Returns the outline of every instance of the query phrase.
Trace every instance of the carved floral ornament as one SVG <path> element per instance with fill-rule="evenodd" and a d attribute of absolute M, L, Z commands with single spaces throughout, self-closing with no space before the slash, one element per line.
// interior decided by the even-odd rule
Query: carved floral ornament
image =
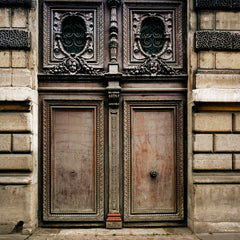
<path fill-rule="evenodd" d="M 93 41 L 93 35 L 94 37 L 93 28 L 94 27 L 93 20 L 93 13 L 67 12 L 68 13 L 55 12 L 54 16 L 53 35 L 54 39 L 53 40 L 53 55 L 54 59 L 62 61 L 59 64 L 53 67 L 49 71 L 49 73 L 64 73 L 75 74 L 80 73 L 95 74 L 98 72 L 88 65 L 87 60 L 91 60 L 94 56 Z"/>
<path fill-rule="evenodd" d="M 179 74 L 179 71 L 174 69 L 165 62 L 168 60 L 172 60 L 173 54 L 173 49 L 172 45 L 173 33 L 172 18 L 171 14 L 165 14 L 151 13 L 143 14 L 133 13 L 133 21 L 132 29 L 134 34 L 133 47 L 133 59 L 139 61 L 143 61 L 143 63 L 136 67 L 131 69 L 127 69 L 127 73 L 131 75 L 145 74 L 154 76 L 158 75 L 175 74 Z"/>

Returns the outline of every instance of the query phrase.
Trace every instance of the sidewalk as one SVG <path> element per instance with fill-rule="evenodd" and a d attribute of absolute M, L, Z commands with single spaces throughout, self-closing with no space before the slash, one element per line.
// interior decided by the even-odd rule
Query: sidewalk
<path fill-rule="evenodd" d="M 240 240 L 240 233 L 223 233 L 203 234 L 199 234 L 195 235 L 187 228 L 125 228 L 117 230 L 110 230 L 101 228 L 89 229 L 57 229 L 39 228 L 34 234 L 30 236 L 18 234 L 0 235 L 0 240 Z"/>

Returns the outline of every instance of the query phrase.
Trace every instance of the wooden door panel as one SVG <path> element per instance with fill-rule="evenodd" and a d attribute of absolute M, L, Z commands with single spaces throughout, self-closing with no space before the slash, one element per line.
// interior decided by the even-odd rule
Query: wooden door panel
<path fill-rule="evenodd" d="M 131 166 L 132 170 L 132 213 L 161 213 L 161 211 L 170 211 L 174 212 L 176 208 L 175 205 L 175 156 L 174 154 L 175 150 L 174 127 L 173 118 L 174 116 L 173 109 L 162 109 L 154 108 L 156 109 L 142 108 L 132 108 L 132 138 L 131 142 L 132 156 L 132 162 Z M 157 175 L 156 177 L 150 177 L 150 171 L 156 171 Z"/>
<path fill-rule="evenodd" d="M 43 116 L 42 114 L 43 132 L 43 221 L 53 221 L 57 222 L 66 221 L 78 221 L 79 225 L 83 222 L 104 222 L 104 160 L 104 128 L 103 99 L 99 98 L 98 100 L 70 100 L 64 101 L 60 99 L 44 99 L 42 102 Z"/>
<path fill-rule="evenodd" d="M 124 222 L 135 222 L 148 221 L 150 222 L 176 220 L 184 220 L 184 199 L 183 150 L 183 101 L 137 100 L 125 100 L 124 103 Z M 158 176 L 150 175 L 151 171 L 155 171 Z"/>
<path fill-rule="evenodd" d="M 53 213 L 96 213 L 96 201 L 95 197 L 96 191 L 95 181 L 96 183 L 95 164 L 95 143 L 96 139 L 95 134 L 95 109 L 73 109 L 55 108 L 52 112 L 52 152 L 52 169 L 53 179 L 52 177 L 51 200 L 52 205 L 51 208 Z"/>

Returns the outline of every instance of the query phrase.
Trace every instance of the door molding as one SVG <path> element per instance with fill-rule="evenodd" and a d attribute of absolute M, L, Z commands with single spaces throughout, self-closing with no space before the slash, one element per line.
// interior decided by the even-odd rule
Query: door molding
<path fill-rule="evenodd" d="M 166 225 L 166 221 L 177 221 L 172 225 L 177 225 L 179 221 L 184 221 L 185 212 L 184 211 L 185 200 L 184 179 L 184 100 L 174 98 L 177 100 L 157 99 L 153 100 L 153 97 L 143 98 L 139 97 L 124 99 L 124 120 L 123 124 L 124 152 L 123 154 L 124 162 L 124 221 L 126 226 L 135 226 L 145 222 L 147 226 L 155 226 Z M 150 213 L 139 212 L 139 213 L 133 212 L 133 202 L 132 198 L 133 188 L 133 182 L 132 171 L 134 171 L 132 162 L 133 160 L 133 152 L 132 141 L 133 128 L 132 124 L 133 119 L 132 112 L 137 109 L 149 111 L 172 111 L 173 115 L 173 123 L 172 121 L 173 128 L 174 146 L 173 153 L 174 159 L 172 168 L 176 170 L 175 175 L 175 181 L 172 186 L 175 187 L 174 191 L 176 202 L 172 204 L 175 206 L 174 209 L 160 209 L 157 211 Z"/>
<path fill-rule="evenodd" d="M 42 148 L 43 170 L 43 189 L 42 193 L 43 213 L 43 222 L 49 221 L 53 222 L 55 221 L 59 222 L 70 221 L 70 222 L 79 221 L 78 225 L 89 225 L 89 221 L 95 222 L 103 225 L 105 213 L 104 212 L 104 107 L 104 102 L 102 97 L 77 96 L 77 98 L 73 96 L 69 97 L 62 95 L 49 95 L 47 96 L 42 96 L 42 120 L 41 118 L 42 126 Z M 94 193 L 90 194 L 92 195 L 95 207 L 91 210 L 87 211 L 79 211 L 75 208 L 67 213 L 63 208 L 54 213 L 52 202 L 53 202 L 54 194 L 53 190 L 56 185 L 55 181 L 58 179 L 53 179 L 54 173 L 54 162 L 55 158 L 53 157 L 54 151 L 54 124 L 55 124 L 53 116 L 55 110 L 72 111 L 82 114 L 80 113 L 88 110 L 91 115 L 93 122 L 93 130 L 92 128 L 93 136 L 93 157 L 92 168 L 95 169 L 92 174 L 94 189 Z M 83 167 L 75 177 L 80 177 L 81 174 L 85 173 Z M 72 172 L 67 172 L 65 176 L 66 178 Z M 77 159 L 81 159 L 81 153 L 76 153 L 79 154 Z M 70 185 L 68 189 L 72 189 Z"/>

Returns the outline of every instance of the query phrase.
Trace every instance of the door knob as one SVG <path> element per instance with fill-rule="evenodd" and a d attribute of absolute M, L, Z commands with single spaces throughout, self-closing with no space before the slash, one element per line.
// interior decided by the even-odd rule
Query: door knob
<path fill-rule="evenodd" d="M 150 172 L 150 177 L 152 178 L 156 178 L 158 174 L 157 171 L 153 170 L 151 171 Z"/>

